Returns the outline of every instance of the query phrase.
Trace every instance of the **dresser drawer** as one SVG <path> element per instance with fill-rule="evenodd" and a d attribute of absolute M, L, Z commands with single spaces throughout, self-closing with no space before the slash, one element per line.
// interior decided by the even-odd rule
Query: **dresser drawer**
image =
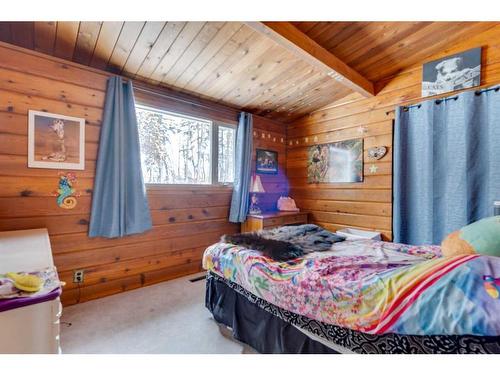
<path fill-rule="evenodd" d="M 273 227 L 280 226 L 284 224 L 284 218 L 282 217 L 277 217 L 275 218 L 267 218 L 263 220 L 263 225 L 265 228 L 269 227 Z"/>
<path fill-rule="evenodd" d="M 241 232 L 251 232 L 260 230 L 273 228 L 285 225 L 302 224 L 308 224 L 308 212 L 275 212 L 273 213 L 267 213 L 255 215 L 248 215 L 246 220 L 241 226 Z"/>
<path fill-rule="evenodd" d="M 299 213 L 296 215 L 283 217 L 283 225 L 292 224 L 302 224 L 307 223 L 307 214 L 305 213 Z"/>

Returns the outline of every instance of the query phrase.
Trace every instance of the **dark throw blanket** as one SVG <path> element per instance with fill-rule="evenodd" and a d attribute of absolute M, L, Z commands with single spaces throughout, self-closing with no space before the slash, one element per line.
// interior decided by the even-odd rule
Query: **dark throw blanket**
<path fill-rule="evenodd" d="M 286 261 L 316 251 L 322 251 L 329 250 L 333 244 L 344 240 L 344 238 L 313 224 L 307 224 L 296 226 L 285 226 L 267 230 L 263 230 L 255 232 L 226 235 L 221 238 L 222 242 L 243 246 L 250 249 L 261 251 L 267 256 L 274 260 L 281 261 Z"/>
<path fill-rule="evenodd" d="M 289 242 L 263 238 L 256 232 L 249 233 L 243 233 L 223 236 L 222 241 L 224 242 L 243 246 L 247 248 L 260 251 L 274 260 L 281 261 L 285 261 L 299 257 L 304 254 L 303 250 L 297 246 Z"/>

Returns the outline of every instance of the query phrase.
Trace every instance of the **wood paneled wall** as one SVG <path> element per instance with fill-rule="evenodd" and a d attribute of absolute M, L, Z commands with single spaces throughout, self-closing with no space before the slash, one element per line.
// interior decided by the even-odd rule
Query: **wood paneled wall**
<path fill-rule="evenodd" d="M 95 168 L 106 82 L 110 74 L 6 44 L 0 44 L 0 231 L 48 227 L 55 261 L 61 279 L 67 282 L 62 298 L 66 305 L 88 300 L 200 271 L 202 253 L 207 246 L 217 241 L 222 234 L 237 231 L 240 227 L 227 221 L 231 192 L 230 187 L 198 187 L 152 186 L 147 189 L 154 227 L 149 232 L 120 239 L 88 238 L 87 234 Z M 75 210 L 60 209 L 51 193 L 57 189 L 59 170 L 27 168 L 27 114 L 29 109 L 39 110 L 86 118 L 86 167 L 84 171 L 76 171 L 78 179 L 75 188 L 81 193 Z M 238 110 L 195 98 L 164 89 L 159 95 L 137 91 L 136 95 L 139 102 L 161 106 L 170 110 L 226 122 L 236 123 Z M 285 128 L 281 124 L 255 116 L 255 146 L 280 151 L 283 170 L 285 165 Z M 287 187 L 277 177 L 271 176 L 264 180 L 265 187 L 277 193 Z M 85 269 L 85 283 L 79 288 L 71 282 L 74 269 Z"/>
<path fill-rule="evenodd" d="M 253 121 L 254 130 L 253 147 L 254 151 L 252 161 L 252 176 L 255 175 L 256 162 L 255 158 L 256 154 L 256 149 L 272 150 L 278 152 L 278 174 L 274 175 L 266 174 L 260 174 L 261 181 L 266 192 L 265 194 L 259 194 L 259 207 L 265 211 L 277 210 L 277 200 L 282 195 L 287 196 L 289 192 L 289 186 L 286 174 L 286 162 L 287 156 L 286 137 L 286 133 L 280 132 L 281 124 L 277 123 L 272 123 L 266 118 L 259 116 L 254 116 Z"/>
<path fill-rule="evenodd" d="M 375 84 L 378 93 L 374 98 L 364 99 L 357 94 L 350 95 L 289 125 L 287 131 L 287 172 L 291 186 L 291 195 L 302 209 L 310 210 L 313 221 L 333 230 L 344 227 L 355 227 L 381 231 L 386 239 L 392 239 L 392 126 L 395 106 L 421 101 L 421 88 L 422 68 L 419 64 Z M 364 169 L 365 179 L 363 183 L 355 184 L 307 184 L 307 147 L 312 144 L 332 142 L 364 137 Z M 500 25 L 444 50 L 436 55 L 428 56 L 427 61 L 479 46 L 483 46 L 482 65 L 482 87 L 500 83 Z M 383 145 L 389 148 L 388 154 L 382 160 L 373 162 L 367 159 L 366 148 Z M 378 170 L 373 174 L 370 168 L 374 164 Z"/>

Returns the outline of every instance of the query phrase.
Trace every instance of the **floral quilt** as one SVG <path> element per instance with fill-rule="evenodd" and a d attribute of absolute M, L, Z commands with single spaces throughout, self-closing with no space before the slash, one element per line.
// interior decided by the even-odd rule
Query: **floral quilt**
<path fill-rule="evenodd" d="M 473 335 L 500 336 L 500 258 L 476 255 L 441 257 L 440 246 L 414 246 L 370 240 L 352 240 L 336 243 L 330 251 L 312 253 L 288 262 L 277 262 L 264 256 L 258 251 L 226 243 L 217 243 L 206 249 L 203 259 L 204 268 L 238 284 L 252 293 L 282 308 L 319 321 L 373 334 L 393 333 L 419 335 Z"/>

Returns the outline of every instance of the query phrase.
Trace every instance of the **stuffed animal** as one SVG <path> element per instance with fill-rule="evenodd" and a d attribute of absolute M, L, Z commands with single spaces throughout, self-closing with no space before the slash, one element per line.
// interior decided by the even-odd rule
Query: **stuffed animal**
<path fill-rule="evenodd" d="M 468 254 L 480 254 L 494 256 L 500 256 L 500 216 L 495 216 L 483 219 L 468 225 L 448 235 L 442 242 L 441 247 L 443 256 L 450 256 Z"/>

